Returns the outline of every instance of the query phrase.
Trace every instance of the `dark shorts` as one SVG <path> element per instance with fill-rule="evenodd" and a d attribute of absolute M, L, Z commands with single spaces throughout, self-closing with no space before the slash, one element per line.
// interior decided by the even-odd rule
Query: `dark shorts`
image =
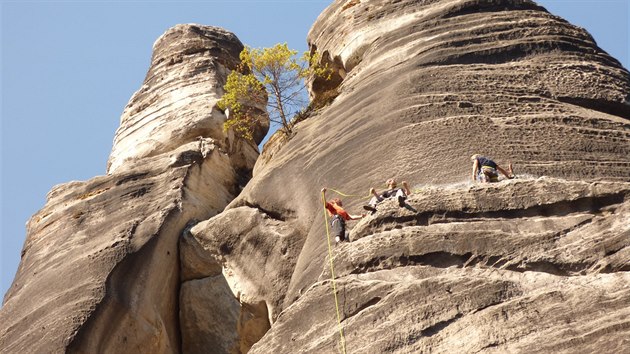
<path fill-rule="evenodd" d="M 345 220 L 338 215 L 334 215 L 331 219 L 330 224 L 331 222 L 331 233 L 333 237 L 339 237 L 340 241 L 345 241 L 346 237 L 345 238 L 346 229 Z"/>

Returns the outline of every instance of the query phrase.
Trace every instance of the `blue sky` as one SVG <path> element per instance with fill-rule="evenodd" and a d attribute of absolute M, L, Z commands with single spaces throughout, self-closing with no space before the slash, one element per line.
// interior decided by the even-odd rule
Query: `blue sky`
<path fill-rule="evenodd" d="M 274 1 L 77 1 L 14 1 L 0 0 L 1 69 L 0 74 L 0 177 L 0 296 L 4 296 L 16 272 L 26 231 L 25 224 L 32 214 L 44 206 L 47 193 L 54 185 L 74 180 L 86 180 L 105 173 L 106 163 L 121 113 L 129 98 L 141 85 L 149 65 L 152 45 L 165 30 L 179 23 L 196 23 L 223 27 L 235 33 L 242 42 L 253 47 L 267 47 L 283 42 L 300 51 L 306 50 L 306 34 L 318 15 L 331 1 L 278 0 Z M 589 31 L 601 47 L 629 67 L 629 0 L 546 0 L 537 2 L 550 11 Z"/>

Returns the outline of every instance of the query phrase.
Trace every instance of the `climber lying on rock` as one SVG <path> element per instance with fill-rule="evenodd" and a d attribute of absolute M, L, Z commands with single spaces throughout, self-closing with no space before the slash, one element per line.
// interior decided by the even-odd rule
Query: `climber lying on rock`
<path fill-rule="evenodd" d="M 472 178 L 473 182 L 477 181 L 485 183 L 494 182 L 498 182 L 498 172 L 501 172 L 506 178 L 511 179 L 515 178 L 513 171 L 513 167 L 511 163 L 509 163 L 507 171 L 501 167 L 492 160 L 484 156 L 477 154 L 473 154 L 470 159 L 473 163 L 472 170 Z"/>
<path fill-rule="evenodd" d="M 396 180 L 392 178 L 393 179 L 389 179 L 385 182 L 388 188 L 388 189 L 380 193 L 380 194 L 376 192 L 374 188 L 370 188 L 370 192 L 373 196 L 366 206 L 365 204 L 364 209 L 371 211 L 373 213 L 377 211 L 376 207 L 378 203 L 390 198 L 396 197 L 400 207 L 405 207 L 405 201 L 407 197 L 411 192 L 408 185 L 406 181 L 402 181 L 403 188 L 397 188 L 397 184 Z"/>
<path fill-rule="evenodd" d="M 354 220 L 363 218 L 366 214 L 358 215 L 352 215 L 347 213 L 343 208 L 342 200 L 338 198 L 334 198 L 326 202 L 325 206 L 331 219 L 330 222 L 331 234 L 334 235 L 337 243 L 349 240 L 346 229 L 346 220 Z M 326 199 L 325 194 L 327 189 L 324 187 L 321 191 L 325 200 Z"/>

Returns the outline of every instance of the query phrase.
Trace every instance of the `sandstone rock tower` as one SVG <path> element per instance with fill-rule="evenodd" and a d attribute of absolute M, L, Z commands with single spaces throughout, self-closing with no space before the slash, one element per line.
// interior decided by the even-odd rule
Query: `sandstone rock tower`
<path fill-rule="evenodd" d="M 19 269 L 0 314 L 0 347 L 2 352 L 141 352 L 152 353 L 181 352 L 183 334 L 179 329 L 180 283 L 190 280 L 191 275 L 180 271 L 179 239 L 187 224 L 193 220 L 204 220 L 220 212 L 237 194 L 250 177 L 259 152 L 255 145 L 225 134 L 222 129 L 224 115 L 215 107 L 229 70 L 234 68 L 243 45 L 233 34 L 220 28 L 194 25 L 179 25 L 170 29 L 156 41 L 151 65 L 143 86 L 133 95 L 123 113 L 110 158 L 107 175 L 84 182 L 73 182 L 55 187 L 49 194 L 46 206 L 31 219 Z M 232 312 L 222 317 L 234 322 L 233 334 L 237 332 L 237 320 L 247 312 L 230 302 Z M 240 336 L 232 334 L 233 343 L 223 340 L 226 346 L 239 346 Z M 268 130 L 268 120 L 260 129 L 258 138 Z"/>
<path fill-rule="evenodd" d="M 256 162 L 257 148 L 221 132 L 222 113 L 213 108 L 228 69 L 234 66 L 241 43 L 222 29 L 188 25 L 172 28 L 156 42 L 151 66 L 144 86 L 133 96 L 123 114 L 108 168 L 109 175 L 58 187 L 50 193 L 47 206 L 32 218 L 20 268 L 0 314 L 0 350 L 5 351 L 154 352 L 334 353 L 346 349 L 348 353 L 511 352 L 525 353 L 624 352 L 630 333 L 630 73 L 598 46 L 587 32 L 564 21 L 530 0 L 336 0 L 320 15 L 309 33 L 308 42 L 336 72 L 331 80 L 310 82 L 312 98 L 337 97 L 294 127 L 295 137 L 265 148 L 267 156 Z M 356 196 L 392 177 L 410 181 L 413 191 L 403 208 L 393 201 L 384 201 L 377 212 L 352 225 L 351 242 L 335 245 L 329 257 L 320 189 L 324 185 Z M 470 183 L 470 154 L 484 153 L 500 161 L 512 160 L 521 178 L 485 185 Z M 333 260 L 341 320 L 336 319 L 329 261 Z M 364 202 L 362 198 L 344 197 L 345 208 L 356 214 Z"/>

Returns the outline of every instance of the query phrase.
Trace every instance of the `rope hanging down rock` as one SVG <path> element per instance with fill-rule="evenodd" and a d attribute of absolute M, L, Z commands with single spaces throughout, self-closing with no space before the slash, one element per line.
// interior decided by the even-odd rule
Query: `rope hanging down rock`
<path fill-rule="evenodd" d="M 330 263 L 332 288 L 335 300 L 336 312 L 341 344 L 343 354 L 346 354 L 345 344 L 345 340 L 341 323 L 339 307 L 335 279 L 332 252 L 330 233 L 328 225 L 328 219 L 326 205 L 325 194 L 322 192 L 323 209 L 324 213 L 324 218 L 327 236 L 328 246 L 328 252 Z M 338 194 L 340 192 L 334 191 Z"/>

